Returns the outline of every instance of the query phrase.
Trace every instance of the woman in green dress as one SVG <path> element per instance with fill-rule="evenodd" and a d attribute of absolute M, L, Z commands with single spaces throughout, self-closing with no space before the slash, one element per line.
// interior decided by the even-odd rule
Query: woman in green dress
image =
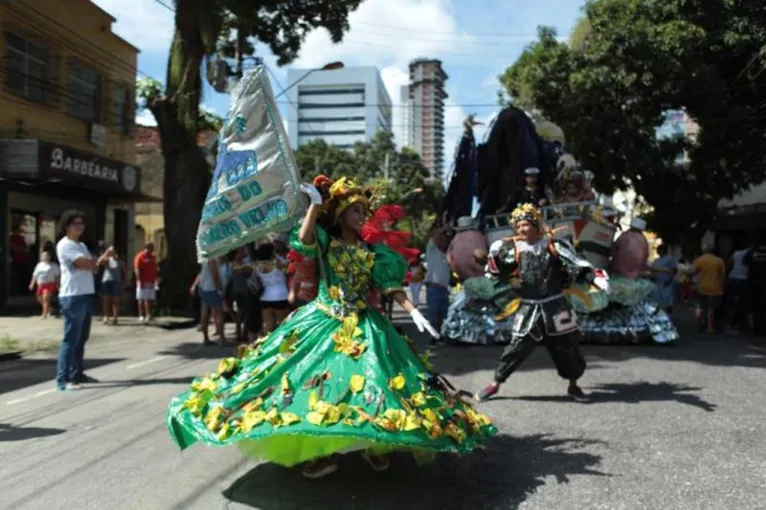
<path fill-rule="evenodd" d="M 359 236 L 369 210 L 368 194 L 345 178 L 333 183 L 323 176 L 312 185 L 302 184 L 301 189 L 312 201 L 301 226 L 291 234 L 291 245 L 303 255 L 317 259 L 322 270 L 318 298 L 293 313 L 283 324 L 237 357 L 223 359 L 215 372 L 194 380 L 189 390 L 172 400 L 166 419 L 171 436 L 182 450 L 198 441 L 213 445 L 237 444 L 244 453 L 288 467 L 304 462 L 303 473 L 307 478 L 319 478 L 338 470 L 337 454 L 358 451 L 375 471 L 388 469 L 388 452 L 410 450 L 419 457 L 442 452 L 467 453 L 497 431 L 489 420 L 449 390 L 444 380 L 431 371 L 426 357 L 418 357 L 410 341 L 398 333 L 390 321 L 367 305 L 367 297 L 373 288 L 386 292 L 410 314 L 418 330 L 438 334 L 407 298 L 402 288 L 407 268 L 406 260 L 383 245 L 366 245 Z"/>

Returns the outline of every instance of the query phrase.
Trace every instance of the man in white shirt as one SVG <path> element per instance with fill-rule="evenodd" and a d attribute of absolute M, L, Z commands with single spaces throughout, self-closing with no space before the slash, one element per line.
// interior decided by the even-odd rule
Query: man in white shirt
<path fill-rule="evenodd" d="M 427 292 L 426 296 L 428 317 L 429 322 L 439 331 L 443 322 L 446 317 L 449 306 L 449 289 L 451 277 L 451 271 L 446 254 L 449 244 L 449 233 L 451 229 L 450 224 L 434 230 L 428 242 L 426 250 L 426 258 L 427 270 L 425 281 Z"/>
<path fill-rule="evenodd" d="M 56 377 L 57 388 L 61 391 L 78 389 L 81 383 L 98 382 L 84 373 L 84 346 L 89 337 L 93 310 L 94 286 L 94 272 L 111 256 L 112 248 L 106 250 L 97 260 L 93 259 L 87 247 L 80 239 L 85 229 L 83 212 L 75 210 L 68 210 L 63 212 L 59 221 L 59 229 L 65 236 L 57 243 L 56 251 L 61 273 L 59 295 L 59 300 L 64 320 L 64 335 L 59 352 Z"/>

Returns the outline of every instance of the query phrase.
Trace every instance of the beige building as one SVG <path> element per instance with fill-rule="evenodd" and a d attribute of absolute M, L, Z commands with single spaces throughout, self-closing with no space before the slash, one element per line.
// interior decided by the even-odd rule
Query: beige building
<path fill-rule="evenodd" d="M 406 144 L 417 151 L 432 177 L 441 179 L 444 165 L 444 136 L 445 132 L 444 119 L 444 101 L 448 96 L 445 90 L 445 83 L 449 76 L 443 71 L 441 60 L 431 59 L 420 59 L 412 61 L 409 65 L 409 100 L 407 104 L 407 121 L 408 125 L 405 129 L 408 135 Z"/>
<path fill-rule="evenodd" d="M 134 203 L 146 199 L 141 192 L 142 171 L 137 164 L 133 142 L 134 96 L 138 49 L 110 31 L 116 19 L 88 0 L 0 1 L 0 54 L 4 56 L 0 76 L 0 253 L 0 310 L 34 299 L 26 289 L 32 270 L 42 248 L 57 241 L 56 223 L 62 211 L 72 208 L 80 209 L 86 216 L 85 242 L 95 251 L 99 239 L 112 244 L 126 257 L 134 253 Z"/>

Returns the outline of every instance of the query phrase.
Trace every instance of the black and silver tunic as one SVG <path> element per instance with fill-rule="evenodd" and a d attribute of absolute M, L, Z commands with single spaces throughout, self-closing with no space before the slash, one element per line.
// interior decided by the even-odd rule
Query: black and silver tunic
<path fill-rule="evenodd" d="M 562 293 L 571 284 L 584 278 L 593 279 L 595 269 L 589 262 L 578 255 L 570 243 L 563 240 L 552 240 L 544 238 L 536 243 L 530 244 L 524 241 L 502 240 L 496 241 L 490 248 L 487 270 L 490 277 L 508 281 L 515 276 L 516 270 L 521 283 L 520 292 L 522 301 L 518 310 L 513 316 L 512 335 L 517 338 L 528 335 L 539 322 L 543 321 L 543 332 L 551 337 L 571 333 L 577 329 L 576 316 L 568 300 Z"/>

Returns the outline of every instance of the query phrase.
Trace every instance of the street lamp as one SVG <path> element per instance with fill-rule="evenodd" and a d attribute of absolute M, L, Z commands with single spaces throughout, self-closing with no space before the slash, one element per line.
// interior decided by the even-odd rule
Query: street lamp
<path fill-rule="evenodd" d="M 279 93 L 276 98 L 280 97 L 299 83 L 304 80 L 310 75 L 318 71 L 325 71 L 336 70 L 344 68 L 344 63 L 339 61 L 331 62 L 319 68 L 312 69 L 306 73 L 297 80 L 290 84 Z"/>

